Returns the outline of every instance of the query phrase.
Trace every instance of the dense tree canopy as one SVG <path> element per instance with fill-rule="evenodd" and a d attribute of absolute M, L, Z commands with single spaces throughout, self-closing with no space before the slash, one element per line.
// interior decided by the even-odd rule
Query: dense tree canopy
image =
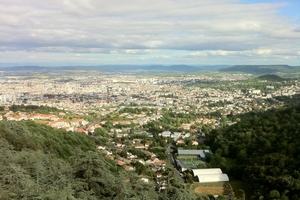
<path fill-rule="evenodd" d="M 18 111 L 27 112 L 33 112 L 33 111 L 37 113 L 42 113 L 57 112 L 57 113 L 62 110 L 60 110 L 55 107 L 44 106 L 30 105 L 24 106 L 26 105 L 12 105 L 11 107 L 10 105 L 10 110 L 14 112 Z"/>
<path fill-rule="evenodd" d="M 172 199 L 180 200 L 191 199 L 196 199 L 195 194 L 186 189 L 182 179 L 176 174 L 174 168 L 169 167 L 166 173 L 169 183 L 165 191 L 158 191 L 153 177 L 147 176 L 149 183 L 144 182 L 136 172 L 129 172 L 118 166 L 113 161 L 108 159 L 100 152 L 96 151 L 96 142 L 93 138 L 84 134 L 67 132 L 62 130 L 56 130 L 51 128 L 31 121 L 14 122 L 4 121 L 0 123 L 0 195 L 2 200 L 19 199 L 39 199 L 43 200 L 62 199 L 71 199 L 90 200 L 97 199 L 138 200 L 151 200 L 155 199 L 159 200 Z"/>
<path fill-rule="evenodd" d="M 229 157 L 237 160 L 237 165 L 231 168 L 227 167 L 227 171 L 236 178 L 244 178 L 252 189 L 253 199 L 300 199 L 300 161 L 299 157 L 300 145 L 300 106 L 296 106 L 283 110 L 271 110 L 264 113 L 250 113 L 244 116 L 238 124 L 212 131 L 207 140 L 207 144 L 211 146 L 214 151 L 219 150 L 223 157 Z"/>

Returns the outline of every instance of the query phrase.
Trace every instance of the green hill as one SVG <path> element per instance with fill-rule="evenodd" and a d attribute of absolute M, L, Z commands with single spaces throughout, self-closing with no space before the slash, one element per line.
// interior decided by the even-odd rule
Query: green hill
<path fill-rule="evenodd" d="M 219 69 L 219 72 L 238 73 L 260 74 L 265 74 L 284 73 L 293 73 L 300 72 L 300 66 L 279 65 L 237 65 L 231 67 Z"/>
<path fill-rule="evenodd" d="M 265 74 L 267 75 L 263 75 L 258 77 L 257 78 L 261 80 L 274 81 L 282 81 L 287 80 L 277 75 L 273 74 Z"/>
<path fill-rule="evenodd" d="M 249 113 L 241 117 L 241 121 L 231 126 L 226 127 L 217 130 L 213 130 L 208 136 L 206 141 L 207 145 L 211 146 L 213 151 L 221 153 L 223 157 L 230 158 L 236 161 L 236 166 L 224 166 L 224 170 L 228 172 L 231 177 L 244 180 L 252 190 L 251 195 L 251 199 L 300 199 L 300 162 L 299 158 L 300 144 L 300 104 L 296 106 L 281 110 L 272 110 L 261 113 Z"/>
<path fill-rule="evenodd" d="M 186 189 L 181 178 L 176 174 L 173 168 L 167 166 L 163 174 L 168 177 L 169 182 L 168 187 L 162 192 L 156 191 L 153 177 L 149 177 L 149 183 L 142 181 L 140 176 L 134 172 L 129 172 L 119 166 L 113 161 L 106 158 L 106 154 L 96 151 L 96 146 L 97 140 L 84 134 L 79 133 L 67 132 L 63 130 L 58 130 L 30 121 L 13 122 L 9 121 L 0 121 L 0 200 L 23 199 L 48 200 L 64 200 L 68 199 L 73 200 L 111 200 L 115 199 L 122 200 L 128 199 L 137 200 L 141 199 L 148 200 L 158 199 L 156 200 L 173 199 L 181 200 L 190 199 L 202 199 L 202 197 L 197 198 L 195 194 Z"/>

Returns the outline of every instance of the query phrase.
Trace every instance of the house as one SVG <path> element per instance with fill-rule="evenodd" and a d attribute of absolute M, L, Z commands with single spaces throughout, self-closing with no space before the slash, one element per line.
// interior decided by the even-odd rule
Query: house
<path fill-rule="evenodd" d="M 133 159 L 138 157 L 137 156 L 132 154 L 133 153 L 127 152 L 127 158 Z"/>
<path fill-rule="evenodd" d="M 61 116 L 65 116 L 66 114 L 63 112 L 59 112 L 60 117 Z"/>
<path fill-rule="evenodd" d="M 56 128 L 69 127 L 69 123 L 63 120 L 56 120 L 58 121 L 49 122 L 48 125 L 54 128 Z"/>
<path fill-rule="evenodd" d="M 165 166 L 164 161 L 157 161 L 151 164 L 152 167 L 157 167 L 164 166 L 164 164 Z"/>
<path fill-rule="evenodd" d="M 121 157 L 119 157 L 119 160 L 123 161 L 125 164 L 130 164 L 131 162 L 131 160 Z"/>
<path fill-rule="evenodd" d="M 99 150 L 105 150 L 107 148 L 102 146 L 100 146 L 95 147 Z"/>
<path fill-rule="evenodd" d="M 31 118 L 41 120 L 50 120 L 54 121 L 55 120 L 59 120 L 60 118 L 54 115 L 50 114 L 36 114 Z"/>
<path fill-rule="evenodd" d="M 88 122 L 83 119 L 75 119 L 71 121 L 70 124 L 72 126 L 77 127 L 84 126 L 88 124 Z"/>
<path fill-rule="evenodd" d="M 192 135 L 189 133 L 184 133 L 182 137 L 184 140 L 184 138 L 188 138 Z"/>
<path fill-rule="evenodd" d="M 115 146 L 120 148 L 125 147 L 125 145 L 119 142 L 117 142 L 116 144 L 115 142 Z"/>
<path fill-rule="evenodd" d="M 120 123 L 117 121 L 113 121 L 112 124 L 114 126 Z"/>
<path fill-rule="evenodd" d="M 118 159 L 119 160 L 115 160 L 115 161 L 117 164 L 117 165 L 121 166 L 125 165 L 125 162 L 122 161 Z"/>
<path fill-rule="evenodd" d="M 145 146 L 142 144 L 136 144 L 135 147 L 137 149 L 145 149 Z"/>
<path fill-rule="evenodd" d="M 144 165 L 147 163 L 143 160 L 139 159 L 138 162 Z"/>
<path fill-rule="evenodd" d="M 133 166 L 125 165 L 124 168 L 126 171 L 134 171 L 135 169 Z"/>
<path fill-rule="evenodd" d="M 99 122 L 103 125 L 106 124 L 107 121 L 104 120 L 104 121 Z"/>
<path fill-rule="evenodd" d="M 180 132 L 173 132 L 175 133 L 171 134 L 171 136 L 175 142 L 176 141 L 182 136 L 182 133 Z"/>
<path fill-rule="evenodd" d="M 103 150 L 106 154 L 108 156 L 112 156 L 114 154 L 112 152 L 107 150 Z"/>
<path fill-rule="evenodd" d="M 159 172 L 156 172 L 155 176 L 157 177 L 155 178 L 161 178 L 162 176 L 163 175 Z"/>
<path fill-rule="evenodd" d="M 88 132 L 93 133 L 94 133 L 95 127 L 93 126 L 89 126 L 87 129 Z"/>
<path fill-rule="evenodd" d="M 145 144 L 145 148 L 148 149 L 148 147 L 152 144 L 150 142 L 146 142 Z"/>
<path fill-rule="evenodd" d="M 191 126 L 191 124 L 183 124 L 182 123 L 181 128 L 185 130 L 190 130 Z"/>
<path fill-rule="evenodd" d="M 195 129 L 191 129 L 190 132 L 192 133 L 196 133 L 198 131 Z"/>
<path fill-rule="evenodd" d="M 79 127 L 75 129 L 76 132 L 88 134 L 88 131 L 87 131 L 80 127 Z"/>
<path fill-rule="evenodd" d="M 144 178 L 144 177 L 139 180 L 143 181 L 145 183 L 149 183 L 149 179 L 148 178 Z"/>
<path fill-rule="evenodd" d="M 19 115 L 17 115 L 11 118 L 13 121 L 20 121 L 24 119 L 24 118 Z"/>
<path fill-rule="evenodd" d="M 171 132 L 169 131 L 163 131 L 163 132 L 158 134 L 159 136 L 166 137 L 171 137 Z"/>
<path fill-rule="evenodd" d="M 177 139 L 176 145 L 182 144 L 186 144 L 185 143 L 183 139 L 179 139 L 178 141 Z"/>

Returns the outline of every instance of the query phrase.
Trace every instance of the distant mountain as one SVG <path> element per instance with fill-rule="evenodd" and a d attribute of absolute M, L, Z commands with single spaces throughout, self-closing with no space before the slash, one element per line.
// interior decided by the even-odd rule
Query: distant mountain
<path fill-rule="evenodd" d="M 48 70 L 48 68 L 47 67 L 31 66 L 17 66 L 15 67 L 6 67 L 0 68 L 0 70 L 7 71 L 37 71 L 44 70 Z"/>
<path fill-rule="evenodd" d="M 287 80 L 277 75 L 273 74 L 266 74 L 268 75 L 263 75 L 258 77 L 258 79 L 262 80 L 275 81 L 282 81 Z"/>
<path fill-rule="evenodd" d="M 112 71 L 117 71 L 121 72 L 130 71 L 139 71 L 158 72 L 194 72 L 206 70 L 206 71 L 210 71 L 215 70 L 226 67 L 228 66 L 223 65 L 203 65 L 199 66 L 187 65 L 172 65 L 168 66 L 164 65 L 105 65 L 101 66 L 91 66 L 77 67 L 75 68 L 80 68 L 86 70 L 91 70 Z"/>
<path fill-rule="evenodd" d="M 149 71 L 164 71 L 181 72 L 195 72 L 200 71 L 200 69 L 194 66 L 184 65 L 175 65 L 167 66 L 158 65 L 154 65 L 150 66 L 147 66 L 143 68 Z"/>
<path fill-rule="evenodd" d="M 172 65 L 168 66 L 164 65 L 104 65 L 100 66 L 74 66 L 52 67 L 48 67 L 30 66 L 26 66 L 4 67 L 0 68 L 0 70 L 5 71 L 9 71 L 9 72 L 13 71 L 17 72 L 22 71 L 36 71 L 34 72 L 43 71 L 51 71 L 74 70 L 83 70 L 87 71 L 94 70 L 98 71 L 115 72 L 139 72 L 160 73 L 164 73 L 168 72 L 175 73 L 177 72 L 186 73 L 202 71 L 208 71 L 217 70 L 221 68 L 228 67 L 225 65 L 203 65 L 199 66 L 185 65 Z"/>
<path fill-rule="evenodd" d="M 219 69 L 220 72 L 236 72 L 241 73 L 260 74 L 266 74 L 283 73 L 289 73 L 300 72 L 300 66 L 279 65 L 278 65 L 236 65 L 231 67 Z"/>
<path fill-rule="evenodd" d="M 210 71 L 215 70 L 226 67 L 228 66 L 218 65 L 204 65 L 200 66 L 182 65 L 177 65 L 165 66 L 161 66 L 157 65 L 159 66 L 149 66 L 148 69 L 151 70 L 161 70 L 183 72 L 193 72 L 204 71 Z"/>

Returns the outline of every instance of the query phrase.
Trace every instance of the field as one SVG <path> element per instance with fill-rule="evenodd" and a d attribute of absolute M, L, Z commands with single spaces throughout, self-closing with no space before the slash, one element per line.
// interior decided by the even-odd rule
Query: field
<path fill-rule="evenodd" d="M 226 193 L 226 184 L 225 184 L 221 182 L 216 182 L 218 183 L 194 183 L 190 185 L 190 189 L 197 193 L 202 194 L 204 194 L 209 195 L 207 194 L 216 195 L 225 195 Z"/>
<path fill-rule="evenodd" d="M 199 158 L 200 157 L 194 156 L 178 156 L 177 159 L 181 161 L 185 164 L 188 169 L 206 168 L 204 167 L 206 167 L 206 163 Z"/>
<path fill-rule="evenodd" d="M 249 192 L 247 186 L 245 182 L 235 181 L 228 181 L 230 182 L 226 182 L 206 183 L 196 183 L 196 182 L 190 185 L 190 189 L 197 193 L 202 194 L 204 194 L 209 195 L 207 194 L 214 195 L 227 195 L 228 193 L 228 189 L 227 184 L 229 183 L 231 186 L 234 192 L 236 197 L 241 197 L 242 195 L 242 189 L 245 193 L 246 197 L 246 199 L 249 199 Z"/>

